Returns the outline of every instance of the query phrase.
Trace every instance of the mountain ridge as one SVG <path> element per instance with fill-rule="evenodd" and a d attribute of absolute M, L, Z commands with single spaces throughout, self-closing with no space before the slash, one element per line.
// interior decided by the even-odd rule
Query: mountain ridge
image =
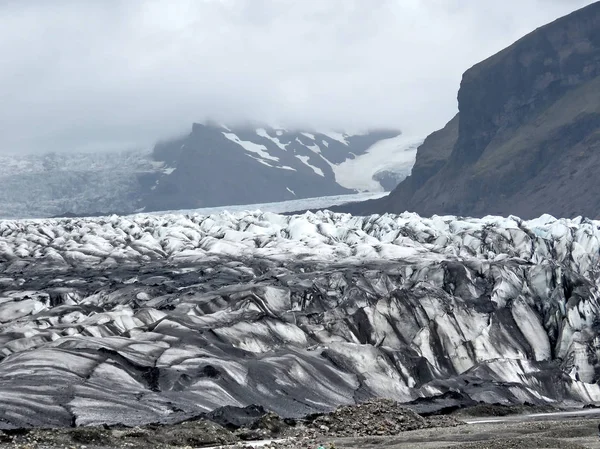
<path fill-rule="evenodd" d="M 384 184 L 390 187 L 390 177 L 398 176 L 394 185 L 407 175 L 412 165 L 418 139 L 406 142 L 399 130 L 372 130 L 365 134 L 348 134 L 329 132 L 290 130 L 280 128 L 243 126 L 235 129 L 222 125 L 194 123 L 190 135 L 155 145 L 153 157 L 173 166 L 173 170 L 161 176 L 144 201 L 144 211 L 151 211 L 180 208 L 185 209 L 225 205 L 281 201 L 302 198 L 346 194 L 362 191 L 382 191 Z M 396 161 L 381 163 L 381 158 L 375 158 L 373 167 L 351 166 L 350 162 L 368 154 L 377 143 L 399 139 L 397 146 L 407 154 L 399 154 Z M 227 175 L 227 183 L 218 178 Z"/>
<path fill-rule="evenodd" d="M 193 124 L 189 135 L 157 143 L 152 150 L 88 153 L 57 153 L 1 156 L 0 161 L 0 180 L 5 187 L 0 193 L 0 218 L 129 214 L 137 212 L 199 208 L 263 203 L 366 192 L 389 191 L 410 172 L 419 140 L 404 137 L 399 130 L 381 129 L 355 134 L 325 131 L 290 130 L 268 127 L 232 127 L 210 124 Z"/>
<path fill-rule="evenodd" d="M 353 205 L 342 210 L 359 214 L 411 211 L 424 215 L 449 214 L 477 216 L 514 214 L 526 219 L 546 213 L 567 217 L 582 215 L 594 218 L 600 215 L 600 202 L 593 193 L 599 185 L 595 174 L 600 168 L 600 14 L 600 1 L 535 30 L 505 49 L 467 70 L 463 76 L 458 94 L 459 113 L 444 129 L 456 127 L 456 133 L 440 131 L 442 138 L 437 147 L 443 147 L 435 170 L 429 172 L 419 153 L 435 154 L 434 144 L 428 140 L 419 148 L 411 176 L 404 180 L 388 197 L 366 203 Z"/>

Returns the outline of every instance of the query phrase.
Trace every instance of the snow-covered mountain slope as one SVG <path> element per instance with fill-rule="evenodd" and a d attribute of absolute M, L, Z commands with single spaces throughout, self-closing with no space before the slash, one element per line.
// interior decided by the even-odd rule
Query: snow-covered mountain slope
<path fill-rule="evenodd" d="M 389 191 L 409 175 L 414 164 L 417 149 L 423 141 L 422 139 L 401 135 L 379 141 L 368 148 L 366 152 L 354 158 L 350 158 L 339 164 L 331 164 L 335 175 L 336 182 L 344 187 L 361 191 L 375 192 L 380 191 Z"/>
<path fill-rule="evenodd" d="M 259 403 L 285 416 L 299 415 L 378 395 L 398 399 L 433 398 L 450 391 L 476 401 L 545 403 L 554 401 L 599 402 L 599 286 L 600 222 L 582 219 L 559 220 L 546 216 L 530 221 L 508 218 L 465 219 L 453 217 L 421 218 L 413 214 L 361 217 L 325 212 L 290 217 L 256 211 L 203 216 L 177 214 L 0 222 L 0 427 L 176 421 L 224 404 L 241 405 Z"/>
<path fill-rule="evenodd" d="M 141 210 L 157 211 L 265 203 L 366 192 L 379 192 L 390 190 L 409 174 L 416 154 L 415 139 L 408 139 L 394 131 L 381 131 L 352 135 L 336 133 L 312 133 L 269 128 L 235 129 L 213 125 L 194 125 L 192 134 L 179 140 L 158 144 L 153 151 L 140 151 L 68 154 L 64 153 L 0 156 L 0 218 L 48 217 L 69 214 L 79 215 L 120 213 L 125 214 Z"/>
<path fill-rule="evenodd" d="M 173 169 L 159 178 L 144 202 L 146 211 L 193 208 L 278 201 L 368 191 L 373 192 L 390 190 L 410 173 L 419 140 L 402 136 L 399 131 L 384 130 L 352 135 L 330 132 L 306 132 L 264 127 L 260 128 L 249 127 L 231 128 L 226 126 L 194 124 L 191 134 L 186 137 L 157 145 L 154 150 L 154 157 Z"/>

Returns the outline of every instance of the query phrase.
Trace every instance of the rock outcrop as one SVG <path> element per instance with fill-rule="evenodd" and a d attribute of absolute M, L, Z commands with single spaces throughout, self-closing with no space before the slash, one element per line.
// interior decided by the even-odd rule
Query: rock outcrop
<path fill-rule="evenodd" d="M 596 193 L 600 185 L 600 178 L 596 175 L 600 169 L 600 1 L 536 30 L 497 54 L 473 67 L 464 74 L 458 95 L 459 113 L 444 129 L 431 135 L 419 149 L 412 175 L 403 182 L 387 198 L 351 207 L 353 213 L 371 213 L 413 211 L 422 215 L 445 214 L 480 216 L 490 214 L 507 215 L 514 214 L 527 219 L 545 213 L 564 217 L 582 215 L 594 218 L 600 216 L 600 198 Z"/>

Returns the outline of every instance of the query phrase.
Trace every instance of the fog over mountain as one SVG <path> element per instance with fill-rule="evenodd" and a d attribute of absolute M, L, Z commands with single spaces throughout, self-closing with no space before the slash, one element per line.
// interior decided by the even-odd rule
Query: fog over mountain
<path fill-rule="evenodd" d="M 142 0 L 93 2 L 32 0 L 0 2 L 0 51 L 4 58 L 0 77 L 0 153 L 148 148 L 160 139 L 184 133 L 192 123 L 210 118 L 229 124 L 248 120 L 278 126 L 341 129 L 349 132 L 372 127 L 394 127 L 412 135 L 424 135 L 444 125 L 456 112 L 456 87 L 464 70 L 537 27 L 592 2 L 588 0 L 508 0 L 503 2 L 466 0 L 300 0 L 179 0 L 168 3 Z"/>

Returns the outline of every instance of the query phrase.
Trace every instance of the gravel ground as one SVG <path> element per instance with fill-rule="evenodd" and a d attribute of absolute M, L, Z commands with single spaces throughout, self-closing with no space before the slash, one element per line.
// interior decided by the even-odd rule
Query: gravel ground
<path fill-rule="evenodd" d="M 520 449 L 554 448 L 559 449 L 565 449 L 600 448 L 600 440 L 597 435 L 598 419 L 566 419 L 558 421 L 547 421 L 512 423 L 497 423 L 473 424 L 457 427 L 450 427 L 409 431 L 395 437 L 385 438 L 364 438 L 357 440 L 334 440 L 335 448 L 362 449 L 374 448 L 389 449 L 401 448 L 406 449 L 453 448 L 462 449 L 505 449 L 509 448 Z"/>
<path fill-rule="evenodd" d="M 459 424 L 451 418 L 445 417 L 439 422 L 443 427 L 430 427 L 437 424 L 434 419 L 425 421 L 420 416 L 400 411 L 403 416 L 394 422 L 390 416 L 394 408 L 393 402 L 378 402 L 365 406 L 354 408 L 354 414 L 350 414 L 350 409 L 344 408 L 310 423 L 292 428 L 280 436 L 288 440 L 268 443 L 262 448 L 287 449 L 316 449 L 321 443 L 325 448 L 346 449 L 418 449 L 442 448 L 475 449 L 525 449 L 548 448 L 563 449 L 600 448 L 600 440 L 597 435 L 599 418 L 577 417 L 565 417 L 531 421 L 531 417 L 523 416 L 523 422 L 498 422 L 471 424 Z M 189 449 L 210 446 L 221 448 L 239 448 L 252 447 L 240 441 L 229 445 L 220 445 L 228 441 L 236 441 L 241 434 L 227 431 L 212 422 L 195 421 L 174 426 L 152 426 L 124 429 L 84 428 L 52 430 L 34 430 L 27 432 L 0 433 L 0 449 L 76 449 L 140 449 L 144 448 L 171 449 Z M 348 434 L 343 425 L 345 421 L 351 429 L 356 421 L 365 423 L 360 436 L 344 437 Z M 385 429 L 387 424 L 387 430 L 396 434 L 382 436 L 377 434 L 380 429 Z M 275 422 L 269 418 L 267 426 L 260 428 L 262 433 Z M 396 428 L 398 422 L 403 422 L 403 429 L 397 433 Z M 373 432 L 366 431 L 373 428 Z"/>

